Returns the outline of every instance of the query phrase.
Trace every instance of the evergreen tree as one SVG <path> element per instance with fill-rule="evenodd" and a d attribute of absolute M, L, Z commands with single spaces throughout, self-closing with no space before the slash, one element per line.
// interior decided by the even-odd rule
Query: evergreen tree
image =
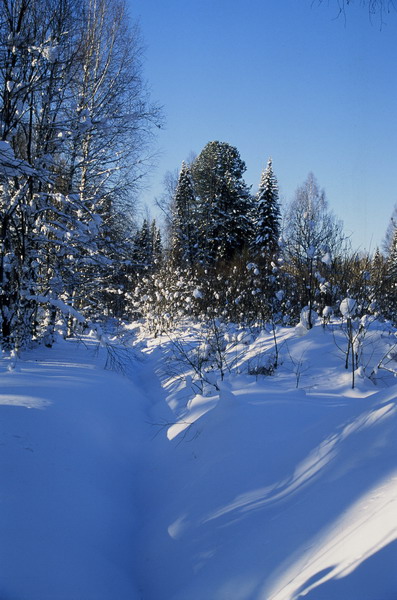
<path fill-rule="evenodd" d="M 250 246 L 250 263 L 248 263 L 248 272 L 252 277 L 251 292 L 252 298 L 251 302 L 252 306 L 251 311 L 259 319 L 274 319 L 280 303 L 277 299 L 276 294 L 281 292 L 275 274 L 277 270 L 276 261 L 279 247 L 280 227 L 280 210 L 278 198 L 278 184 L 272 168 L 272 161 L 269 157 L 266 169 L 262 173 L 259 187 L 252 211 L 252 236 Z"/>
<path fill-rule="evenodd" d="M 392 241 L 389 255 L 386 262 L 386 274 L 387 290 L 383 297 L 384 309 L 385 315 L 394 322 L 397 322 L 397 279 L 397 230 L 396 228 Z"/>
<path fill-rule="evenodd" d="M 192 164 L 191 168 L 197 200 L 197 209 L 196 218 L 199 244 L 198 251 L 198 258 L 203 265 L 210 265 L 220 261 L 228 261 L 248 244 L 251 233 L 250 211 L 252 206 L 252 200 L 248 189 L 243 179 L 243 174 L 246 168 L 236 148 L 224 142 L 214 141 L 208 143 Z"/>
<path fill-rule="evenodd" d="M 133 259 L 138 269 L 147 269 L 151 266 L 152 262 L 152 242 L 150 228 L 147 218 L 146 220 L 145 218 L 141 227 L 137 232 L 134 239 L 133 246 Z"/>
<path fill-rule="evenodd" d="M 196 229 L 197 225 L 194 219 L 194 212 L 195 198 L 190 170 L 187 164 L 183 162 L 179 176 L 174 198 L 173 203 L 171 230 L 171 260 L 174 266 L 185 268 L 186 266 L 193 268 L 196 250 Z"/>
<path fill-rule="evenodd" d="M 387 264 L 388 276 L 396 280 L 397 282 L 397 229 L 395 229 L 390 249 L 390 253 L 387 260 Z"/>
<path fill-rule="evenodd" d="M 161 235 L 154 219 L 150 225 L 147 219 L 145 219 L 141 227 L 137 232 L 133 241 L 133 261 L 136 270 L 141 271 L 150 272 L 154 271 L 161 261 L 162 253 Z"/>
<path fill-rule="evenodd" d="M 152 250 L 152 268 L 157 271 L 160 267 L 162 262 L 163 256 L 163 248 L 161 232 L 157 225 L 155 220 L 152 221 L 150 232 L 151 230 Z"/>
<path fill-rule="evenodd" d="M 389 261 L 380 253 L 379 249 L 377 247 L 371 262 L 370 271 L 372 291 L 371 300 L 375 302 L 378 308 L 383 312 L 387 301 L 387 297 L 389 292 L 387 282 L 387 270 Z"/>
<path fill-rule="evenodd" d="M 270 157 L 267 166 L 262 174 L 258 192 L 256 198 L 256 203 L 254 209 L 254 237 L 252 245 L 252 251 L 255 258 L 261 257 L 265 257 L 269 260 L 276 252 L 278 248 L 280 233 L 280 212 L 278 188 L 278 183 L 273 171 L 272 160 Z"/>
<path fill-rule="evenodd" d="M 391 252 L 394 236 L 397 226 L 397 205 L 395 205 L 391 216 L 389 222 L 384 239 L 382 245 L 384 252 L 387 256 Z"/>

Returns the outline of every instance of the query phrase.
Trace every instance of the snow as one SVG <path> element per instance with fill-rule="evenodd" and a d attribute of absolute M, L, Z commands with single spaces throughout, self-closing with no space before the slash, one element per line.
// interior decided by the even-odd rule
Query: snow
<path fill-rule="evenodd" d="M 341 302 L 340 307 L 340 311 L 342 315 L 346 318 L 350 318 L 354 316 L 356 314 L 357 310 L 357 301 L 354 299 L 350 298 L 346 298 Z"/>
<path fill-rule="evenodd" d="M 284 290 L 278 290 L 275 295 L 277 299 L 281 302 L 284 298 L 285 297 L 285 293 Z"/>
<path fill-rule="evenodd" d="M 333 311 L 332 307 L 326 305 L 322 311 L 322 316 L 325 318 L 329 318 L 332 316 L 333 312 Z"/>
<path fill-rule="evenodd" d="M 199 289 L 194 289 L 196 290 L 193 290 L 192 294 L 195 299 L 199 299 L 203 298 L 203 294 L 202 293 Z"/>
<path fill-rule="evenodd" d="M 330 253 L 328 252 L 322 256 L 321 261 L 325 264 L 329 266 L 333 265 L 332 264 L 332 258 Z"/>
<path fill-rule="evenodd" d="M 14 154 L 11 146 L 9 142 L 5 141 L 0 141 L 0 152 L 1 154 L 10 155 L 14 158 Z"/>
<path fill-rule="evenodd" d="M 300 316 L 300 322 L 297 327 L 303 329 L 304 331 L 309 329 L 311 328 L 311 324 L 315 322 L 318 318 L 318 314 L 312 309 L 307 306 L 302 309 Z"/>
<path fill-rule="evenodd" d="M 1 454 L 0 536 L 1 597 L 35 600 L 110 599 L 139 599 L 130 568 L 136 518 L 134 511 L 134 476 L 144 422 L 140 414 L 142 403 L 141 393 L 131 382 L 99 368 L 90 351 L 73 343 L 58 345 L 52 350 L 41 350 L 30 354 L 20 364 L 18 372 L 3 372 L 0 377 L 1 383 L 0 405 L 1 417 L 0 434 Z"/>
<path fill-rule="evenodd" d="M 129 328 L 130 344 L 120 352 L 120 361 L 131 355 L 124 376 L 104 369 L 106 350 L 98 347 L 92 338 L 57 343 L 52 349 L 39 348 L 25 353 L 8 372 L 9 356 L 0 360 L 0 481 L 1 597 L 25 600 L 257 600 L 391 600 L 397 597 L 397 391 L 393 374 L 380 368 L 374 378 L 375 367 L 388 352 L 393 359 L 394 336 L 384 323 L 370 322 L 362 347 L 361 376 L 351 390 L 351 373 L 344 369 L 346 338 L 338 322 L 324 327 L 319 324 L 301 336 L 292 327 L 254 333 L 232 326 L 211 332 L 189 323 L 171 335 L 152 337 L 138 327 Z M 211 362 L 210 333 L 227 340 L 220 355 Z M 278 343 L 278 364 L 272 376 L 261 375 L 260 367 L 269 365 L 275 356 L 274 332 Z M 201 380 L 194 366 L 194 356 L 201 366 Z M 199 354 L 207 341 L 205 359 Z"/>

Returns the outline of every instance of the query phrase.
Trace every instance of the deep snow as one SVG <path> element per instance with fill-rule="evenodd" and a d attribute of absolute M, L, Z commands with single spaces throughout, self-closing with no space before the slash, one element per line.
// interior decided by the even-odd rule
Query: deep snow
<path fill-rule="evenodd" d="M 136 474 L 139 470 L 139 456 L 145 436 L 144 401 L 140 391 L 133 382 L 103 369 L 100 360 L 93 357 L 93 351 L 72 341 L 29 353 L 17 365 L 17 372 L 2 372 L 0 378 L 0 476 L 1 484 L 0 507 L 0 599 L 5 600 L 106 600 L 113 598 L 123 600 L 138 598 L 133 567 L 133 557 L 136 549 L 134 536 L 138 525 L 135 504 Z"/>
<path fill-rule="evenodd" d="M 125 377 L 103 369 L 105 354 L 94 355 L 95 343 L 71 341 L 26 353 L 13 371 L 7 371 L 7 359 L 3 357 L 0 378 L 0 480 L 0 600 L 345 600 L 394 600 L 397 596 L 397 388 L 390 372 L 379 372 L 375 384 L 366 377 L 394 339 L 389 331 L 381 336 L 375 326 L 367 338 L 355 389 L 351 389 L 351 374 L 344 369 L 344 334 L 317 326 L 310 333 L 289 329 L 278 331 L 280 365 L 272 376 L 249 375 L 272 351 L 272 333 L 228 332 L 225 336 L 225 378 L 207 362 L 206 381 L 200 388 L 195 372 L 180 357 L 187 348 L 197 357 L 205 345 L 197 328 L 183 328 L 174 337 L 152 338 L 138 330 L 131 364 Z"/>

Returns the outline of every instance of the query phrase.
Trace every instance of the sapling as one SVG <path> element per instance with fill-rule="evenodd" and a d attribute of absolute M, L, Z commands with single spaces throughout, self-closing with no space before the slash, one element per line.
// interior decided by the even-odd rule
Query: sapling
<path fill-rule="evenodd" d="M 357 301 L 351 298 L 345 298 L 340 305 L 340 311 L 343 317 L 346 321 L 346 327 L 347 347 L 345 351 L 345 368 L 349 369 L 349 360 L 351 365 L 352 383 L 352 390 L 355 386 L 355 372 L 359 366 L 360 358 L 363 348 L 363 342 L 371 321 L 370 317 L 368 315 L 364 315 L 361 319 L 354 319 L 358 313 L 359 307 Z"/>
<path fill-rule="evenodd" d="M 296 389 L 298 389 L 300 383 L 301 375 L 309 369 L 309 365 L 306 365 L 304 369 L 303 368 L 305 352 L 307 351 L 303 351 L 298 359 L 295 359 L 291 354 L 287 344 L 287 352 L 292 364 L 293 364 L 293 372 L 296 378 Z"/>
<path fill-rule="evenodd" d="M 369 377 L 372 379 L 376 376 L 379 370 L 383 370 L 393 374 L 395 376 L 397 376 L 397 342 L 395 342 L 389 346 L 386 352 L 384 352 L 374 368 L 373 368 Z"/>

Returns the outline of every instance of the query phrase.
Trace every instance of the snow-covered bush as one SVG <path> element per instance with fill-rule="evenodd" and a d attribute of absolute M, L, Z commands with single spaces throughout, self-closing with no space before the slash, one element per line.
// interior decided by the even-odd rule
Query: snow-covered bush
<path fill-rule="evenodd" d="M 197 280 L 189 271 L 174 270 L 169 263 L 159 271 L 147 274 L 145 273 L 140 277 L 133 293 L 132 307 L 136 314 L 143 318 L 149 330 L 156 335 L 166 331 L 169 331 L 186 317 L 197 317 L 202 313 L 205 297 L 204 291 Z"/>
<path fill-rule="evenodd" d="M 352 298 L 344 298 L 340 304 L 340 311 L 342 315 L 342 317 L 346 319 L 350 319 L 355 317 L 358 311 L 358 304 L 356 300 Z"/>
<path fill-rule="evenodd" d="M 318 319 L 318 314 L 313 309 L 308 306 L 307 306 L 302 309 L 300 316 L 300 322 L 299 324 L 304 328 L 308 330 L 311 329 Z"/>

